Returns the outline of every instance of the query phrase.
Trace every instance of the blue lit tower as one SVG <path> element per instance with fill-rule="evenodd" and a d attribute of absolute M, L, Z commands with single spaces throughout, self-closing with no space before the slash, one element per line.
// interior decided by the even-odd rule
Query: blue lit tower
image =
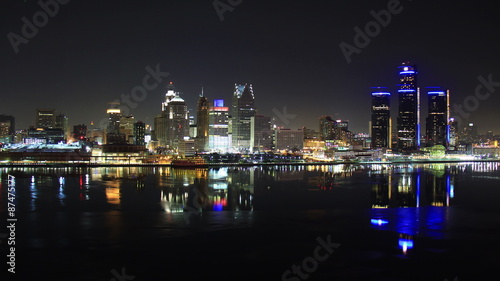
<path fill-rule="evenodd" d="M 449 142 L 449 90 L 444 90 L 438 87 L 427 87 L 428 99 L 428 116 L 426 119 L 426 140 L 427 146 L 442 145 L 448 148 Z"/>
<path fill-rule="evenodd" d="M 377 88 L 373 88 L 372 95 L 372 101 L 371 128 L 371 140 L 372 148 L 390 148 L 392 140 L 391 139 L 391 127 L 390 104 L 390 99 L 391 95 L 385 88 L 379 87 Z"/>
<path fill-rule="evenodd" d="M 397 127 L 398 145 L 398 149 L 401 151 L 411 151 L 418 150 L 420 146 L 420 96 L 419 89 L 417 86 L 417 75 L 416 66 L 406 62 L 399 67 L 399 74 L 400 84 L 398 84 L 399 108 Z"/>

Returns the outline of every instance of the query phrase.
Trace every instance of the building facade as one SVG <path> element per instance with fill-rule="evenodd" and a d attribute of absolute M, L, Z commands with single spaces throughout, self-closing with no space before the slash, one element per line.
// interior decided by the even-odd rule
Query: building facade
<path fill-rule="evenodd" d="M 211 106 L 209 110 L 209 119 L 208 142 L 208 150 L 213 151 L 222 152 L 226 152 L 230 150 L 231 146 L 231 137 L 228 132 L 229 122 L 229 108 L 224 106 L 223 100 L 214 100 L 214 106 Z"/>
<path fill-rule="evenodd" d="M 397 126 L 398 142 L 398 149 L 401 151 L 414 151 L 419 149 L 420 145 L 420 93 L 417 84 L 417 73 L 416 66 L 406 62 L 399 67 L 399 77 L 398 92 L 399 102 Z"/>
<path fill-rule="evenodd" d="M 390 100 L 391 94 L 388 92 L 380 88 L 376 88 L 378 89 L 372 92 L 372 107 L 370 132 L 371 138 L 371 148 L 374 149 L 391 148 L 392 144 L 391 133 L 392 130 L 391 125 L 390 104 Z"/>
<path fill-rule="evenodd" d="M 231 118 L 231 123 L 232 145 L 234 150 L 241 151 L 251 151 L 251 117 L 255 116 L 254 94 L 252 84 L 239 85 L 235 84 L 232 103 Z"/>
<path fill-rule="evenodd" d="M 442 145 L 445 147 L 449 147 L 449 138 L 450 134 L 449 125 L 449 90 L 441 90 L 440 88 L 432 88 L 428 88 L 428 115 L 426 119 L 426 146 Z"/>

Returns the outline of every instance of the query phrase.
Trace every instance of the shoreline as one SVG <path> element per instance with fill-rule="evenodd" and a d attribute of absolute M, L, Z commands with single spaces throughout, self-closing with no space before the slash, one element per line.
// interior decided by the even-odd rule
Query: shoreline
<path fill-rule="evenodd" d="M 139 164 L 135 163 L 131 164 L 117 164 L 85 163 L 56 163 L 52 164 L 42 163 L 12 164 L 1 163 L 0 168 L 6 168 L 10 167 L 19 168 L 37 167 L 48 168 L 67 168 L 79 167 L 84 168 L 91 167 L 157 167 L 188 168 L 203 168 L 226 167 L 245 166 L 243 167 L 254 166 L 302 166 L 319 165 L 360 164 L 366 165 L 379 164 L 429 164 L 452 163 L 465 163 L 500 162 L 500 159 L 484 159 L 462 160 L 433 160 L 393 161 L 343 161 L 321 162 L 308 162 L 300 163 L 290 162 L 268 163 L 211 163 L 204 165 L 180 166 L 169 164 L 149 163 Z"/>

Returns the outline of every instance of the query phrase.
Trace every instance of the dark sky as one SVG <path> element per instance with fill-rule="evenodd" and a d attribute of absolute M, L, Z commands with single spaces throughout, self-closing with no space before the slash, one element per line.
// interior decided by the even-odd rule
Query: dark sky
<path fill-rule="evenodd" d="M 211 1 L 155 1 L 151 0 L 117 1 L 70 0 L 26 43 L 18 45 L 19 53 L 15 53 L 7 35 L 11 32 L 22 36 L 23 16 L 33 23 L 33 15 L 42 9 L 36 0 L 4 0 L 0 14 L 2 39 L 0 43 L 1 58 L 0 89 L 2 94 L 0 114 L 15 115 L 18 129 L 26 128 L 33 123 L 36 108 L 53 108 L 69 116 L 70 125 L 97 122 L 105 117 L 107 103 L 141 85 L 147 66 L 154 68 L 159 64 L 161 71 L 171 73 L 161 85 L 150 91 L 131 113 L 138 119 L 150 123 L 160 110 L 167 83 L 172 80 L 191 109 L 195 109 L 196 100 L 202 86 L 208 99 L 225 99 L 229 105 L 234 83 L 252 82 L 259 114 L 277 117 L 273 110 L 282 112 L 285 105 L 289 114 L 297 115 L 285 126 L 293 128 L 304 126 L 318 129 L 318 116 L 329 115 L 350 121 L 350 129 L 355 132 L 367 132 L 370 115 L 370 87 L 385 86 L 394 93 L 398 82 L 397 67 L 404 61 L 410 61 L 418 65 L 420 87 L 441 86 L 451 90 L 451 104 L 463 104 L 465 98 L 472 102 L 479 75 L 500 82 L 500 19 L 494 1 L 453 1 L 401 0 L 401 13 L 392 15 L 391 19 L 360 53 L 351 55 L 352 62 L 348 64 L 338 45 L 342 42 L 354 45 L 355 26 L 363 28 L 373 18 L 369 11 L 387 9 L 388 1 L 277 1 L 243 0 L 232 12 L 226 11 L 222 22 Z M 468 107 L 470 115 L 466 120 L 479 126 L 480 131 L 492 130 L 500 134 L 499 110 L 500 92 L 500 86 L 490 96 Z M 393 112 L 397 111 L 397 96 L 392 96 Z M 421 116 L 427 116 L 425 106 Z"/>

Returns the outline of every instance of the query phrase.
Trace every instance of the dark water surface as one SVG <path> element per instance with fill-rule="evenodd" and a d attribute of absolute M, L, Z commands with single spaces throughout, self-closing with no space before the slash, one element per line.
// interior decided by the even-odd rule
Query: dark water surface
<path fill-rule="evenodd" d="M 458 164 L 281 166 L 204 169 L 177 169 L 166 167 L 70 168 L 43 168 L 1 169 L 0 211 L 2 222 L 0 233 L 8 234 L 8 175 L 15 176 L 15 214 L 17 219 L 15 231 L 16 274 L 7 272 L 8 240 L 2 235 L 2 270 L 8 280 L 310 280 L 484 280 L 489 273 L 498 278 L 500 266 L 500 163 L 463 163 Z"/>

